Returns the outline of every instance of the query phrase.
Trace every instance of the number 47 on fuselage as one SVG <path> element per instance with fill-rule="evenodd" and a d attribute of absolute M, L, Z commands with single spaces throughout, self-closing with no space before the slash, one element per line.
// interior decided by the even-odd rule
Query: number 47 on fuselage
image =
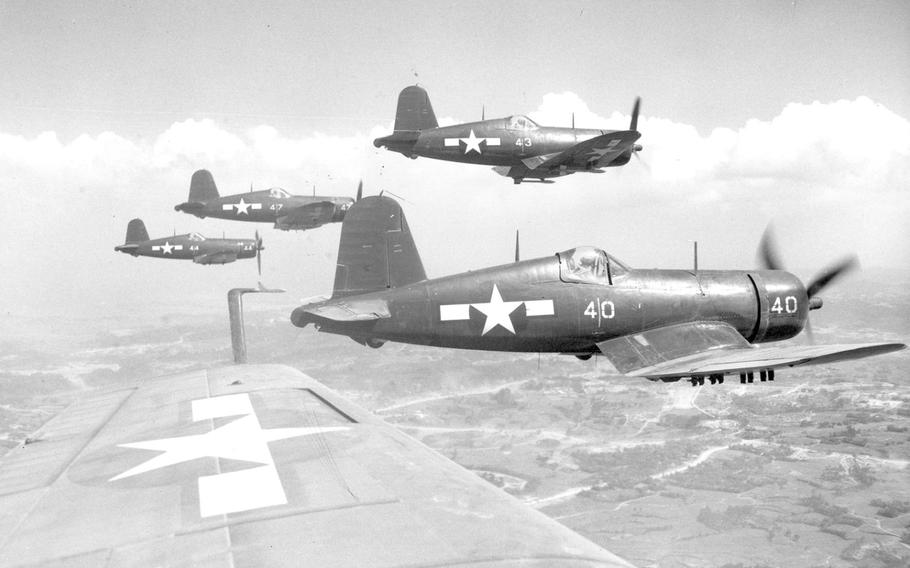
<path fill-rule="evenodd" d="M 391 135 L 375 139 L 373 144 L 402 154 L 410 158 L 425 157 L 450 161 L 494 166 L 493 170 L 504 176 L 511 177 L 516 185 L 524 180 L 552 183 L 552 178 L 579 172 L 602 173 L 602 168 L 620 166 L 628 163 L 634 153 L 643 149 L 636 142 L 641 135 L 637 130 L 640 99 L 635 100 L 629 130 L 604 130 L 539 126 L 527 116 L 517 115 L 503 118 L 439 127 L 426 91 L 418 86 L 408 86 L 399 95 L 394 131 Z"/>

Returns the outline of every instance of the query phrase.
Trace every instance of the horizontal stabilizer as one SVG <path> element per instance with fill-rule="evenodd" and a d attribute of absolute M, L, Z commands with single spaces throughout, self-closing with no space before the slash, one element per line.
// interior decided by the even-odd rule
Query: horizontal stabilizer
<path fill-rule="evenodd" d="M 598 343 L 598 348 L 622 374 L 656 379 L 685 377 L 696 375 L 727 374 L 805 365 L 824 364 L 887 353 L 904 349 L 906 345 L 899 343 L 820 345 L 784 345 L 755 347 L 746 342 L 731 325 L 719 322 L 694 322 L 663 327 Z"/>
<path fill-rule="evenodd" d="M 127 244 L 116 246 L 114 250 L 118 252 L 122 252 L 126 253 L 133 254 L 139 249 L 139 244 L 135 243 L 130 243 L 132 244 Z"/>
<path fill-rule="evenodd" d="M 331 301 L 321 305 L 309 306 L 302 306 L 297 309 L 316 317 L 341 322 L 348 322 L 369 321 L 390 318 L 391 316 L 386 301 L 379 299 L 362 299 L 360 300 L 341 300 Z"/>

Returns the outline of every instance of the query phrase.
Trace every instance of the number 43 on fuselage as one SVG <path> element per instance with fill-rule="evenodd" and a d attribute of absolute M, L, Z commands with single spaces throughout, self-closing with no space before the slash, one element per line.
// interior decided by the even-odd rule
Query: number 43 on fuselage
<path fill-rule="evenodd" d="M 375 139 L 373 144 L 412 158 L 423 157 L 459 162 L 494 166 L 495 172 L 513 179 L 516 185 L 525 179 L 551 183 L 551 178 L 582 172 L 602 173 L 602 168 L 620 166 L 629 162 L 633 153 L 643 149 L 636 142 L 641 135 L 637 130 L 640 99 L 635 101 L 629 130 L 606 130 L 540 126 L 530 119 L 521 115 L 449 126 L 439 127 L 426 91 L 418 86 L 409 86 L 400 92 L 393 135 Z"/>

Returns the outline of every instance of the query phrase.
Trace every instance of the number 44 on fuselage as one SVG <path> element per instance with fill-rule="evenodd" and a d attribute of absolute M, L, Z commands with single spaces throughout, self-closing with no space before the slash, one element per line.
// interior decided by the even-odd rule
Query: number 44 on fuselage
<path fill-rule="evenodd" d="M 578 247 L 554 255 L 428 280 L 399 203 L 387 197 L 367 197 L 353 206 L 342 226 L 333 296 L 308 303 L 295 309 L 290 320 L 300 328 L 312 323 L 321 331 L 346 335 L 363 344 L 378 348 L 386 341 L 482 350 L 567 353 L 584 359 L 603 354 L 623 374 L 667 381 L 688 377 L 694 384 L 723 382 L 724 375 L 738 374 L 745 383 L 758 371 L 761 379 L 772 378 L 776 368 L 862 357 L 904 348 L 900 343 L 848 345 L 789 345 L 756 348 L 752 344 L 790 339 L 803 331 L 810 310 L 823 306 L 818 292 L 854 264 L 852 260 L 826 271 L 806 287 L 795 275 L 780 269 L 767 239 L 763 247 L 766 270 L 695 270 L 633 269 L 596 247 Z"/>
<path fill-rule="evenodd" d="M 546 182 L 553 178 L 579 172 L 603 173 L 602 168 L 620 166 L 628 163 L 634 153 L 642 149 L 636 142 L 641 135 L 637 130 L 640 99 L 635 100 L 629 130 L 604 130 L 540 126 L 527 117 L 520 115 L 449 126 L 439 127 L 426 91 L 418 86 L 409 86 L 400 92 L 393 134 L 373 140 L 376 147 L 383 147 L 411 158 L 424 157 L 450 161 L 494 166 L 495 172 L 513 179 L 516 184 L 524 180 Z"/>

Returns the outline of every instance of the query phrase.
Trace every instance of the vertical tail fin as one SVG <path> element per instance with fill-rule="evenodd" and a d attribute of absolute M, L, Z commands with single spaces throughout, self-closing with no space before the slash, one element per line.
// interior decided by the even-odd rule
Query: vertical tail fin
<path fill-rule="evenodd" d="M 439 127 L 427 93 L 423 88 L 415 85 L 406 87 L 399 95 L 394 131 L 416 131 Z"/>
<path fill-rule="evenodd" d="M 427 279 L 425 272 L 401 206 L 392 198 L 380 196 L 369 196 L 357 201 L 348 211 L 343 221 L 337 261 L 333 298 L 366 293 L 405 285 Z"/>
<path fill-rule="evenodd" d="M 189 202 L 204 202 L 217 199 L 219 194 L 212 175 L 209 171 L 204 169 L 197 171 L 192 175 L 189 192 Z"/>
<path fill-rule="evenodd" d="M 131 220 L 128 225 L 125 240 L 125 244 L 137 243 L 147 241 L 149 240 L 149 236 L 143 221 L 138 218 Z"/>

